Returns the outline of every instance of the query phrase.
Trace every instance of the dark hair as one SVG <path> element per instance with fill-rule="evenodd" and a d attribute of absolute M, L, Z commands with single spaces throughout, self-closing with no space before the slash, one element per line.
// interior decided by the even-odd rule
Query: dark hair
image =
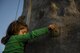
<path fill-rule="evenodd" d="M 24 22 L 25 22 L 26 16 L 20 16 L 18 19 L 19 21 Z"/>
<path fill-rule="evenodd" d="M 26 23 L 18 21 L 19 20 L 16 20 L 12 22 L 8 27 L 6 32 L 6 36 L 2 38 L 1 43 L 3 43 L 5 45 L 11 36 L 18 34 L 19 30 L 20 30 L 24 27 L 26 27 L 28 30 L 28 27 Z"/>

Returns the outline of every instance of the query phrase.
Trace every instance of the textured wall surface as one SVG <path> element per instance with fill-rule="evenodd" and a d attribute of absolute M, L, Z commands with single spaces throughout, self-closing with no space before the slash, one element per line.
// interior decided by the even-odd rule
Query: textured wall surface
<path fill-rule="evenodd" d="M 26 53 L 80 53 L 80 46 L 79 48 L 80 44 L 80 8 L 79 6 L 80 0 L 32 0 L 32 8 L 30 21 L 29 24 L 30 22 L 29 27 L 30 25 L 29 29 L 32 30 L 42 27 L 49 25 L 50 23 L 54 23 L 58 24 L 60 28 L 60 32 L 59 36 L 55 37 L 56 36 L 50 37 L 51 34 L 49 33 L 50 34 L 46 34 L 38 38 L 34 39 L 34 41 L 30 41 L 27 45 L 26 43 L 25 52 Z M 24 0 L 24 3 L 23 14 L 21 14 L 27 17 L 28 8 L 29 0 Z"/>

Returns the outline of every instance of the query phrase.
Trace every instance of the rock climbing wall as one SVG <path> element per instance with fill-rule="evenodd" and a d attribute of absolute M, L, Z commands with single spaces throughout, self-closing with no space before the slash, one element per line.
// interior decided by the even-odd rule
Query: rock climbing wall
<path fill-rule="evenodd" d="M 80 53 L 80 46 L 79 48 L 80 42 L 80 8 L 79 6 L 80 0 L 32 0 L 32 7 L 30 21 L 28 21 L 27 22 L 29 22 L 29 27 L 30 31 L 43 27 L 47 26 L 51 23 L 55 23 L 60 27 L 59 30 L 59 35 L 57 36 L 55 36 L 56 35 L 51 33 L 47 34 L 46 34 L 40 37 L 34 39 L 34 41 L 30 40 L 28 43 L 27 45 L 26 43 L 25 52 L 26 53 Z M 25 20 L 24 20 L 26 23 L 27 15 L 29 5 L 29 1 L 31 0 L 24 0 L 24 6 L 22 15 L 26 16 Z M 51 36 L 52 34 L 53 36 Z"/>

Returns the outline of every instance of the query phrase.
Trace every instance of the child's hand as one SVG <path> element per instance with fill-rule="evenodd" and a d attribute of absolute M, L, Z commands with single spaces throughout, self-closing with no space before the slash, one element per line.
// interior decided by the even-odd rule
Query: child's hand
<path fill-rule="evenodd" d="M 58 30 L 58 26 L 55 24 L 51 24 L 47 27 L 53 31 L 57 31 Z"/>
<path fill-rule="evenodd" d="M 53 35 L 59 35 L 59 28 L 57 24 L 51 24 L 47 27 L 55 34 Z"/>

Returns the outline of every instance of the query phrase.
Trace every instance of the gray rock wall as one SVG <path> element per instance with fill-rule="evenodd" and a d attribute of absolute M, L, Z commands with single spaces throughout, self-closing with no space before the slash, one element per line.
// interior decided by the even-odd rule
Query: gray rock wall
<path fill-rule="evenodd" d="M 59 36 L 55 37 L 55 33 L 53 37 L 50 37 L 50 35 L 53 35 L 51 33 L 43 35 L 44 36 L 39 37 L 34 39 L 34 41 L 30 41 L 27 45 L 26 43 L 25 52 L 26 53 L 80 53 L 80 46 L 79 48 L 80 42 L 80 10 L 79 5 L 80 1 L 78 0 L 32 0 L 32 8 L 30 22 L 29 21 L 30 25 L 29 23 L 29 29 L 32 30 L 46 26 L 47 26 L 51 23 L 55 23 L 59 25 L 60 29 L 59 29 L 60 31 Z M 24 3 L 23 14 L 21 14 L 27 17 L 28 7 L 29 0 L 24 0 Z M 26 17 L 25 20 L 23 21 L 26 21 Z"/>

